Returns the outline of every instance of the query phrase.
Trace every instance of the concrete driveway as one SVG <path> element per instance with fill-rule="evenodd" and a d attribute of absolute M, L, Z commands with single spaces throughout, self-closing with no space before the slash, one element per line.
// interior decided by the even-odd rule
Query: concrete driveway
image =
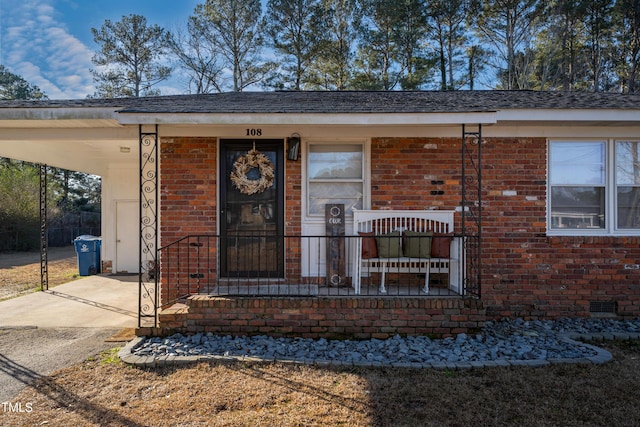
<path fill-rule="evenodd" d="M 44 292 L 38 292 L 0 302 L 0 402 L 25 403 L 11 400 L 27 385 L 39 378 L 61 368 L 80 362 L 103 350 L 123 345 L 116 342 L 105 342 L 107 338 L 126 328 L 135 328 L 137 324 L 138 294 L 138 276 L 90 276 L 85 278 L 56 287 Z"/>
<path fill-rule="evenodd" d="M 95 275 L 54 287 L 44 292 L 37 292 L 0 302 L 0 327 L 13 326 L 34 326 L 42 328 L 53 327 L 59 327 L 132 328 L 137 326 L 138 301 L 138 275 L 119 276 Z"/>

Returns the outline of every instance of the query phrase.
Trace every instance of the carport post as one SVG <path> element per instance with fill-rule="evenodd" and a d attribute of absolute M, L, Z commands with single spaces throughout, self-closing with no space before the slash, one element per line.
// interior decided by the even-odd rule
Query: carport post
<path fill-rule="evenodd" d="M 482 195 L 482 147 L 486 142 L 482 136 L 482 124 L 477 124 L 477 130 L 472 131 L 464 124 L 462 125 L 461 164 L 462 179 L 461 184 L 461 212 L 462 258 L 463 272 L 463 295 L 481 299 L 482 261 L 482 210 L 483 206 Z"/>
<path fill-rule="evenodd" d="M 39 197 L 40 205 L 40 273 L 41 291 L 48 290 L 48 256 L 47 252 L 48 248 L 48 235 L 47 212 L 47 164 L 40 164 L 40 193 Z"/>
<path fill-rule="evenodd" d="M 143 131 L 143 125 L 139 125 L 139 166 L 140 170 L 139 179 L 139 277 L 139 327 L 156 327 L 158 318 L 159 292 L 158 243 L 158 125 L 155 125 L 151 131 Z"/>

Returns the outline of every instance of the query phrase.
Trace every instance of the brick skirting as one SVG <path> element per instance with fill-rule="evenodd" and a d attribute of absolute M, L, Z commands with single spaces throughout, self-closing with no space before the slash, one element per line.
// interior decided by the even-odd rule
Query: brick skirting
<path fill-rule="evenodd" d="M 211 332 L 218 335 L 267 335 L 271 336 L 340 339 L 367 339 L 372 338 L 385 339 L 398 334 L 404 336 L 417 336 L 422 335 L 441 337 L 476 331 L 484 326 L 486 315 L 482 302 L 474 299 L 452 298 L 435 299 L 429 298 L 368 298 L 364 297 L 326 298 L 281 298 L 219 297 L 204 295 L 188 297 L 186 304 L 177 304 L 160 312 L 159 319 L 160 327 L 141 330 L 138 335 L 168 335 L 176 333 L 190 334 L 200 332 Z"/>

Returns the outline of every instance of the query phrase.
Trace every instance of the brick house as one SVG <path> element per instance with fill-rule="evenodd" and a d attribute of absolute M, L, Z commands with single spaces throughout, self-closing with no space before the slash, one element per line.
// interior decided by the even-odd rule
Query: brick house
<path fill-rule="evenodd" d="M 640 304 L 640 96 L 603 93 L 504 91 L 466 92 L 264 92 L 174 96 L 127 100 L 48 101 L 41 103 L 0 103 L 1 155 L 98 173 L 103 176 L 103 216 L 111 217 L 103 227 L 103 268 L 121 272 L 119 256 L 132 257 L 117 249 L 124 223 L 132 224 L 131 210 L 122 209 L 121 202 L 137 199 L 135 224 L 140 232 L 140 325 L 146 333 L 175 331 L 341 337 L 384 337 L 395 334 L 452 334 L 481 327 L 485 320 L 505 316 L 552 318 L 563 316 L 639 316 Z M 354 228 L 353 211 L 450 212 L 454 223 L 447 233 L 451 262 L 445 271 L 424 263 L 404 270 L 389 267 L 380 287 L 380 270 L 358 272 L 358 288 L 353 287 L 363 239 Z M 329 207 L 342 207 L 343 226 L 337 238 L 329 234 Z M 89 141 L 75 144 L 78 158 L 68 163 L 52 151 L 82 137 Z M 424 287 L 426 264 L 434 271 Z"/>

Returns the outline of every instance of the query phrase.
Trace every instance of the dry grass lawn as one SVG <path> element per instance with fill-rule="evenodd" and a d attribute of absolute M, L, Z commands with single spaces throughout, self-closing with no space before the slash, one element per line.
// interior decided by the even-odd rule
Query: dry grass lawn
<path fill-rule="evenodd" d="M 39 253 L 0 253 L 0 301 L 27 293 L 40 290 L 40 274 Z M 48 275 L 50 288 L 79 278 L 76 255 L 73 247 L 65 247 L 61 248 L 50 248 L 48 252 Z"/>
<path fill-rule="evenodd" d="M 63 425 L 71 426 L 435 426 L 640 426 L 640 395 L 637 388 L 640 383 L 640 342 L 608 344 L 616 359 L 605 365 L 559 365 L 541 368 L 492 368 L 461 371 L 355 368 L 330 368 L 272 363 L 203 363 L 195 365 L 157 369 L 139 369 L 115 360 L 113 352 L 60 371 L 22 392 L 12 402 L 31 403 L 31 413 L 2 413 L 1 426 Z"/>
<path fill-rule="evenodd" d="M 614 361 L 604 365 L 559 365 L 540 368 L 492 368 L 463 371 L 445 371 L 379 368 L 332 368 L 274 363 L 204 363 L 155 369 L 140 369 L 123 364 L 116 356 L 116 349 L 38 380 L 11 401 L 13 405 L 21 404 L 22 413 L 0 409 L 0 425 L 7 426 L 320 426 L 640 426 L 640 392 L 640 342 L 617 342 L 604 345 L 614 354 Z"/>

